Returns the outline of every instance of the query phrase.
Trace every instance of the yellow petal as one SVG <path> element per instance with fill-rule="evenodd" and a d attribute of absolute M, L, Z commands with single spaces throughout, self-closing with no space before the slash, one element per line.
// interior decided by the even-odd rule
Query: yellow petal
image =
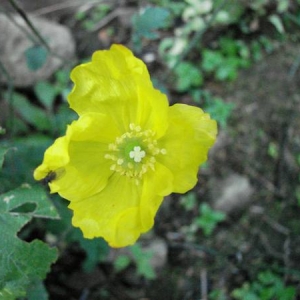
<path fill-rule="evenodd" d="M 159 158 L 162 164 L 164 164 L 174 174 L 173 190 L 174 192 L 183 193 L 194 187 L 197 181 L 197 176 L 199 165 L 206 161 L 208 151 L 215 141 L 217 132 L 217 125 L 215 121 L 210 119 L 209 115 L 204 113 L 200 108 L 195 107 L 182 104 L 176 104 L 170 108 L 169 117 L 169 127 L 164 137 L 159 142 L 160 147 L 165 148 L 167 153 Z"/>
<path fill-rule="evenodd" d="M 75 84 L 73 89 L 68 98 L 71 108 L 75 110 L 80 115 L 90 112 L 102 113 L 110 115 L 114 118 L 117 124 L 119 124 L 120 130 L 124 130 L 128 122 L 130 122 L 130 113 L 134 115 L 134 108 L 136 107 L 131 105 L 137 101 L 137 91 L 136 84 L 129 75 L 129 76 L 121 81 L 110 77 L 105 77 L 101 72 L 102 65 L 96 65 L 92 62 L 78 66 L 71 72 L 71 78 Z M 133 106 L 129 110 L 129 105 Z"/>
<path fill-rule="evenodd" d="M 147 88 L 139 85 L 138 90 L 138 97 L 139 99 L 137 112 L 136 123 L 142 126 L 143 129 L 149 129 L 155 132 L 157 139 L 164 135 L 168 127 L 168 119 L 169 103 L 166 95 L 162 93 L 158 90 L 151 88 Z"/>
<path fill-rule="evenodd" d="M 137 207 L 133 207 L 124 211 L 119 217 L 116 221 L 117 221 L 115 236 L 114 240 L 111 240 L 109 243 L 111 247 L 123 247 L 134 244 L 139 237 L 142 232 L 143 232 L 140 220 L 141 219 L 140 214 L 140 209 Z"/>
<path fill-rule="evenodd" d="M 134 243 L 139 236 L 144 231 L 141 224 L 139 207 L 140 203 L 141 187 L 136 185 L 135 180 L 115 174 L 110 177 L 109 183 L 101 192 L 90 197 L 79 201 L 71 201 L 69 206 L 74 212 L 72 221 L 73 225 L 80 228 L 86 238 L 102 237 L 111 245 L 115 247 L 122 247 Z"/>
<path fill-rule="evenodd" d="M 141 206 L 141 219 L 142 225 L 145 231 L 149 230 L 153 225 L 155 216 L 162 201 L 164 196 L 169 195 L 173 190 L 173 175 L 170 170 L 163 165 L 157 162 L 155 165 L 155 171 L 148 171 L 144 176 L 143 180 L 143 184 L 140 208 Z"/>
<path fill-rule="evenodd" d="M 110 169 L 111 162 L 104 158 L 106 146 L 98 142 L 74 142 L 70 141 L 70 162 L 64 169 L 64 174 L 56 179 L 50 182 L 49 185 L 52 193 L 57 192 L 64 198 L 75 201 L 92 195 L 102 190 L 106 185 L 108 180 L 112 173 Z"/>
<path fill-rule="evenodd" d="M 79 117 L 78 121 L 73 121 L 71 125 L 68 127 L 67 134 L 72 141 L 87 141 L 100 142 L 104 144 L 108 144 L 114 141 L 117 136 L 121 135 L 121 133 L 118 129 L 117 125 L 114 121 L 113 117 L 109 115 L 106 115 L 102 113 L 87 113 Z"/>
<path fill-rule="evenodd" d="M 131 51 L 124 47 L 119 45 L 113 45 L 110 50 L 97 51 L 93 56 L 92 61 L 74 68 L 71 74 L 71 78 L 75 84 L 73 89 L 68 98 L 71 107 L 80 115 L 89 112 L 94 112 L 103 113 L 112 116 L 121 131 L 127 131 L 131 123 L 141 126 L 144 129 L 151 129 L 157 132 L 157 138 L 163 135 L 167 127 L 168 101 L 165 95 L 158 90 L 154 89 L 145 64 L 133 55 Z"/>
<path fill-rule="evenodd" d="M 68 150 L 69 154 L 69 164 L 64 167 L 64 175 L 54 180 L 49 184 L 52 193 L 57 192 L 63 197 L 73 201 L 91 196 L 100 191 L 106 186 L 108 179 L 113 172 L 110 170 L 111 162 L 104 157 L 108 150 L 108 145 L 114 141 L 115 137 L 120 134 L 111 118 L 106 115 L 93 113 L 89 113 L 80 117 L 78 121 L 74 121 L 68 128 L 67 135 L 70 141 Z"/>
<path fill-rule="evenodd" d="M 66 136 L 56 139 L 55 141 L 45 152 L 43 161 L 41 165 L 36 168 L 34 172 L 34 176 L 35 180 L 41 180 L 45 178 L 50 172 L 54 172 L 68 164 L 69 160 L 68 149 L 69 140 Z"/>
<path fill-rule="evenodd" d="M 120 79 L 128 73 L 137 80 L 143 79 L 148 84 L 152 86 L 147 68 L 143 61 L 135 57 L 129 49 L 122 45 L 115 44 L 111 46 L 110 50 L 98 51 L 93 54 L 92 61 L 97 63 L 99 65 L 103 66 L 103 69 L 101 69 L 101 74 L 105 74 L 109 77 L 113 78 Z"/>

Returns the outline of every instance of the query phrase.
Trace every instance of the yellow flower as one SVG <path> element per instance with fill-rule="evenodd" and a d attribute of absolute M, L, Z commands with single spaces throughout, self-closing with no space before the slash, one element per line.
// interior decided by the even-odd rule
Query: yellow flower
<path fill-rule="evenodd" d="M 199 108 L 182 104 L 168 105 L 167 97 L 158 90 L 153 87 L 145 64 L 133 55 L 131 51 L 120 45 L 113 45 L 110 50 L 95 52 L 91 62 L 77 66 L 70 75 L 75 85 L 68 99 L 71 108 L 78 112 L 79 118 L 68 126 L 65 136 L 59 138 L 46 150 L 43 162 L 34 172 L 35 179 L 40 180 L 50 175 L 49 187 L 52 193 L 56 192 L 70 201 L 69 207 L 73 210 L 73 225 L 80 228 L 86 238 L 102 237 L 113 247 L 122 247 L 133 244 L 141 234 L 149 230 L 153 225 L 156 213 L 164 197 L 172 192 L 184 193 L 196 185 L 199 165 L 207 159 L 207 153 L 215 140 L 217 129 L 216 122 Z"/>

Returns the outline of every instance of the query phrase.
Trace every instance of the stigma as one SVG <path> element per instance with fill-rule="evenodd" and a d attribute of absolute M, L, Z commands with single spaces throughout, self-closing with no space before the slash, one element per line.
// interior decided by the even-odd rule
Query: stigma
<path fill-rule="evenodd" d="M 129 152 L 129 157 L 133 159 L 134 161 L 138 163 L 141 162 L 142 158 L 144 158 L 146 154 L 145 151 L 141 150 L 141 147 L 139 146 L 135 146 L 133 150 Z"/>

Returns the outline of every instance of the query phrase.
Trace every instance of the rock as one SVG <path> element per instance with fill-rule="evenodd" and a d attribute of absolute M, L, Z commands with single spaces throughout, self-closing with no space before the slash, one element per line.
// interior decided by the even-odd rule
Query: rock
<path fill-rule="evenodd" d="M 166 242 L 162 239 L 158 238 L 155 238 L 150 241 L 148 245 L 144 246 L 143 249 L 144 251 L 152 253 L 153 255 L 150 261 L 150 264 L 155 271 L 158 271 L 164 268 L 167 262 L 167 246 Z"/>
<path fill-rule="evenodd" d="M 21 17 L 17 15 L 11 15 L 15 21 L 23 30 L 21 29 L 9 19 L 6 15 L 2 14 L 0 17 L 0 60 L 3 65 L 14 81 L 14 85 L 17 87 L 27 87 L 33 85 L 38 81 L 48 79 L 63 63 L 72 59 L 75 55 L 75 43 L 70 31 L 67 27 L 43 18 L 29 16 L 30 19 L 39 32 L 48 43 L 54 55 L 48 53 L 46 61 L 40 68 L 35 71 L 29 69 L 26 61 L 25 52 L 26 50 L 35 45 L 23 31 L 30 32 L 30 36 L 34 36 Z M 1 71 L 0 78 L 0 82 L 6 83 L 7 79 Z"/>
<path fill-rule="evenodd" d="M 254 190 L 247 177 L 234 173 L 222 180 L 218 180 L 212 184 L 213 186 L 218 188 L 213 189 L 213 205 L 214 209 L 222 211 L 225 213 L 230 214 L 240 211 L 245 208 L 250 204 Z"/>
<path fill-rule="evenodd" d="M 226 158 L 226 153 L 225 149 L 229 147 L 233 142 L 232 137 L 231 138 L 227 131 L 221 128 L 220 128 L 218 133 L 216 141 L 212 148 L 210 149 L 209 154 L 209 162 L 212 163 L 215 161 L 216 157 L 217 157 L 220 159 L 225 160 Z"/>
<path fill-rule="evenodd" d="M 33 15 L 38 16 L 47 16 L 47 18 L 51 18 L 52 20 L 56 20 L 60 19 L 65 16 L 69 15 L 69 16 L 74 14 L 78 8 L 89 5 L 95 4 L 95 0 L 81 0 L 77 1 L 63 0 L 40 0 L 36 1 L 28 0 L 23 0 L 21 1 L 17 1 L 17 5 L 23 10 L 27 13 L 35 14 Z M 15 10 L 9 1 L 2 1 L 1 5 L 2 11 L 11 13 L 15 13 Z"/>

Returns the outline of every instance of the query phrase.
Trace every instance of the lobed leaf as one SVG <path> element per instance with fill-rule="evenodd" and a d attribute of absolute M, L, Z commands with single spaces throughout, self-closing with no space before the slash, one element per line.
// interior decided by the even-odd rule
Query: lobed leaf
<path fill-rule="evenodd" d="M 25 296 L 27 289 L 33 281 L 38 281 L 43 280 L 49 270 L 50 266 L 57 258 L 57 250 L 38 240 L 28 243 L 19 239 L 17 235 L 21 228 L 30 221 L 32 217 L 53 218 L 57 218 L 58 215 L 54 207 L 47 199 L 46 194 L 42 188 L 37 186 L 31 186 L 27 184 L 21 187 L 0 196 L 0 235 L 1 239 L 0 250 L 0 297 L 7 297 L 3 299 L 16 299 L 14 298 Z M 27 213 L 18 212 L 17 209 L 28 203 L 33 203 L 34 207 L 31 212 Z"/>
<path fill-rule="evenodd" d="M 15 215 L 19 213 L 12 213 L 11 211 L 25 204 L 32 203 L 36 205 L 36 208 L 31 212 L 31 217 L 48 218 L 58 218 L 58 215 L 56 211 L 54 206 L 50 203 L 46 194 L 44 190 L 40 187 L 36 185 L 32 186 L 28 184 L 24 184 L 24 185 L 14 190 L 8 192 L 4 194 L 0 195 L 0 213 L 5 213 L 11 215 Z"/>

